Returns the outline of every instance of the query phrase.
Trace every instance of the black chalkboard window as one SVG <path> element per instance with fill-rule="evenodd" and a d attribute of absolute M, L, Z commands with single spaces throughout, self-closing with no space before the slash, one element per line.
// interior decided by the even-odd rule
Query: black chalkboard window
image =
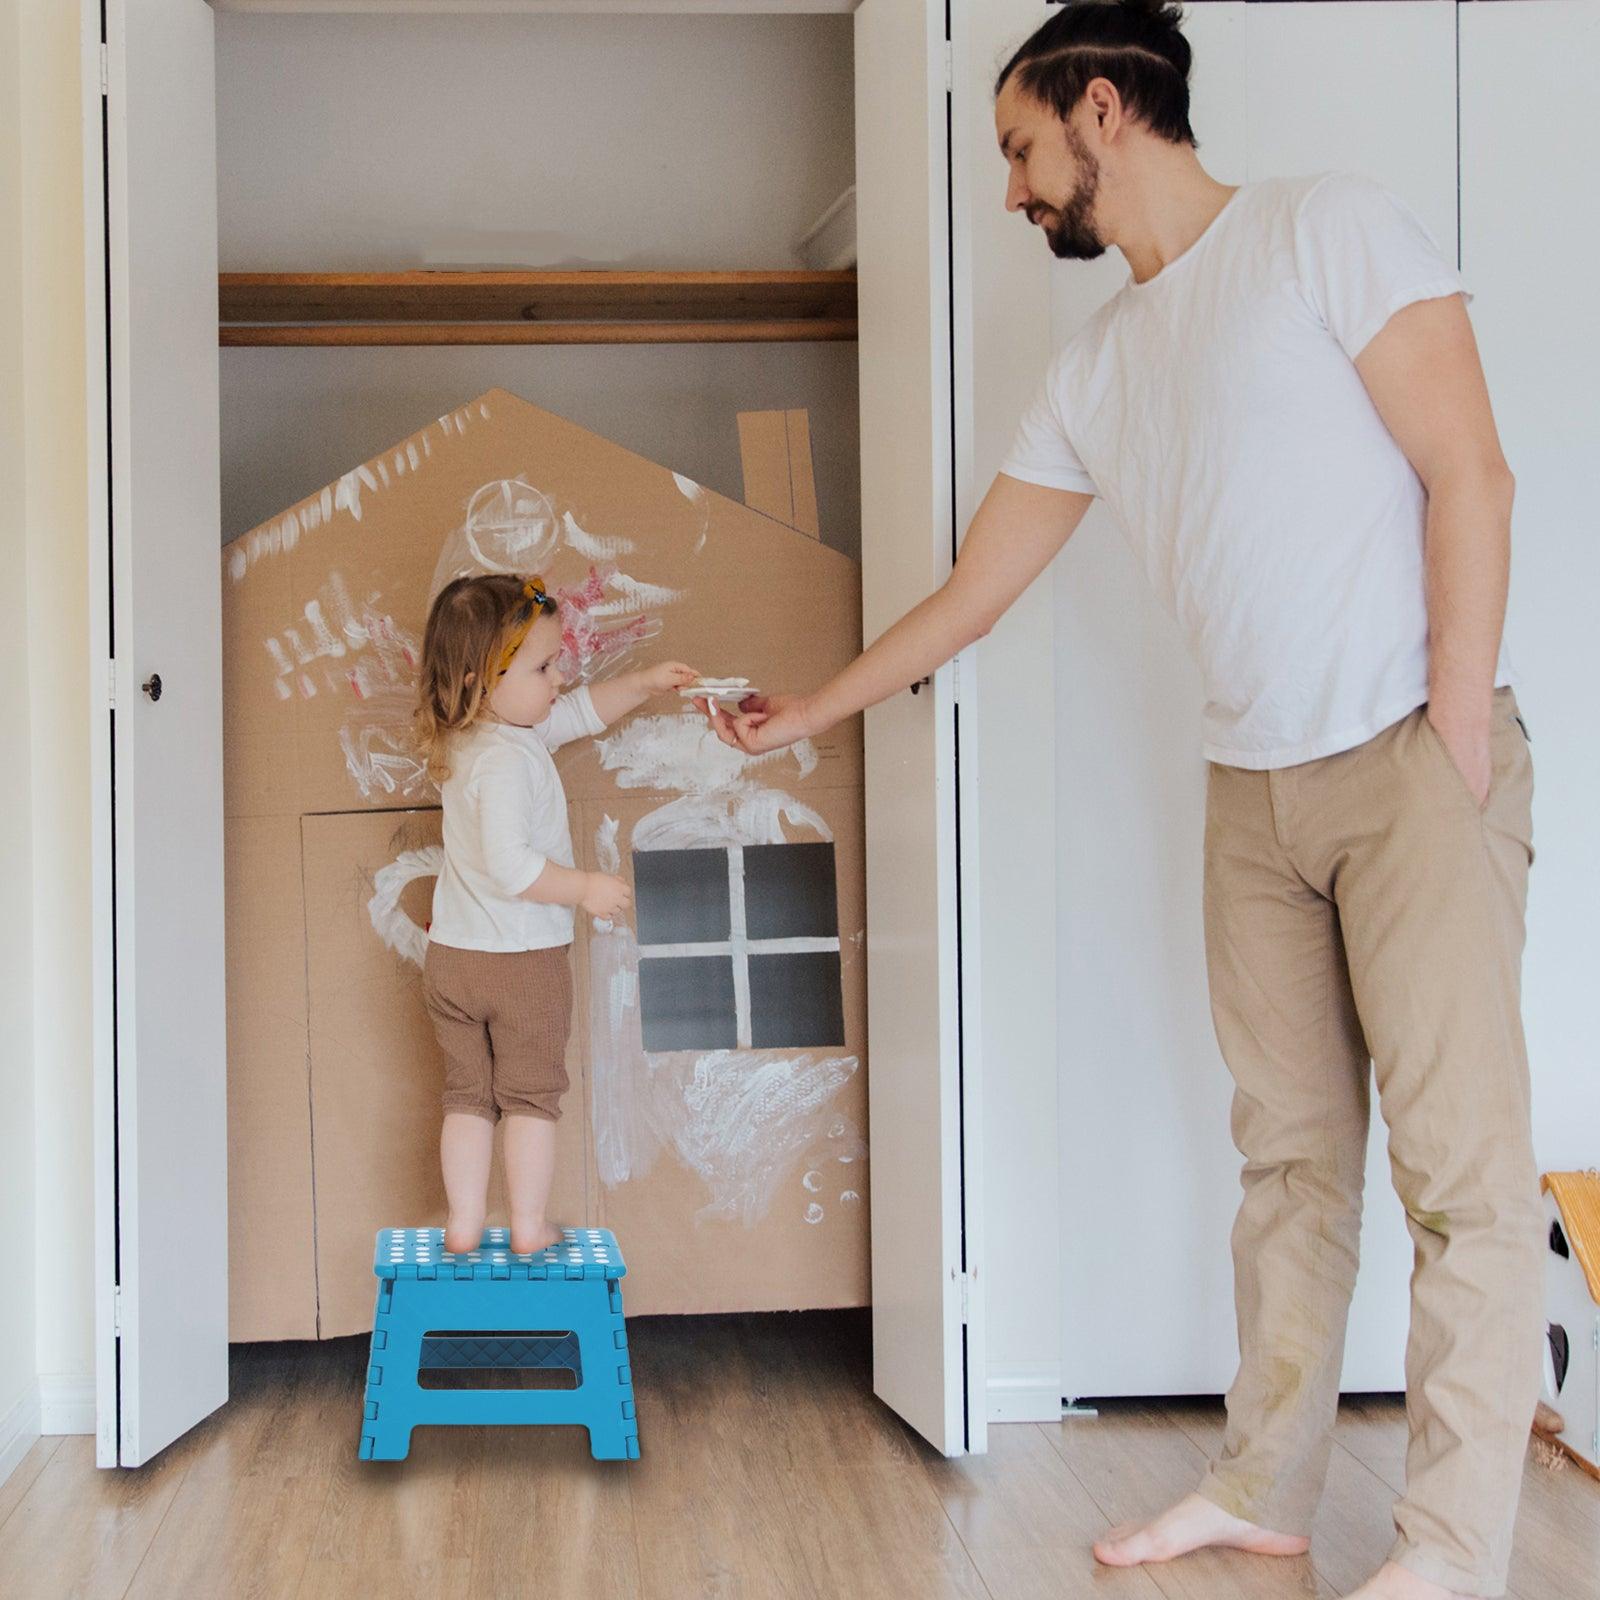
<path fill-rule="evenodd" d="M 642 1043 L 647 1051 L 743 1048 L 804 1048 L 843 1045 L 844 1033 L 834 847 L 830 842 L 633 851 Z"/>
<path fill-rule="evenodd" d="M 689 1049 L 734 1048 L 738 1040 L 732 961 L 727 957 L 674 957 L 670 958 L 641 958 L 639 970 L 642 1040 L 645 1051 L 660 1052 Z"/>
<path fill-rule="evenodd" d="M 726 941 L 730 936 L 729 860 L 726 848 L 634 852 L 634 864 L 638 938 L 641 945 Z"/>
<path fill-rule="evenodd" d="M 752 954 L 749 959 L 750 983 L 751 1047 L 758 1048 L 842 1046 L 844 1035 L 839 953 L 835 952 Z"/>
<path fill-rule="evenodd" d="M 835 937 L 838 933 L 834 849 L 830 842 L 747 847 L 743 850 L 747 931 L 751 940 L 810 936 Z"/>

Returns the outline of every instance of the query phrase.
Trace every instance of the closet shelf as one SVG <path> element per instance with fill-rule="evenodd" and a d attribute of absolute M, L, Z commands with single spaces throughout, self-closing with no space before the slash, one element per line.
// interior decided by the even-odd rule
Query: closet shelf
<path fill-rule="evenodd" d="M 857 338 L 855 271 L 673 272 L 427 271 L 390 273 L 224 273 L 219 276 L 220 342 L 223 346 L 283 346 L 676 343 L 841 341 Z"/>

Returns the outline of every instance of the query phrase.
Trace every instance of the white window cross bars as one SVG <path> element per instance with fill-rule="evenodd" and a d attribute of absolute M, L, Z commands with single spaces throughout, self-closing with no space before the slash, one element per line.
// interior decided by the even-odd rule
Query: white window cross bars
<path fill-rule="evenodd" d="M 640 958 L 703 957 L 728 957 L 732 960 L 737 1048 L 752 1048 L 752 1030 L 749 961 L 750 955 L 838 952 L 842 949 L 839 937 L 750 938 L 748 934 L 745 893 L 744 846 L 728 846 L 729 938 L 719 941 L 639 944 L 638 951 Z"/>

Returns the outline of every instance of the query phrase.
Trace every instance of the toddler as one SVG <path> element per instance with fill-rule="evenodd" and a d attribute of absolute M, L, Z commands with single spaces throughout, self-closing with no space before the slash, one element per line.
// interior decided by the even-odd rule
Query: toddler
<path fill-rule="evenodd" d="M 437 882 L 424 974 L 424 998 L 446 1061 L 440 1158 L 448 1206 L 445 1249 L 461 1253 L 479 1247 L 484 1224 L 494 1125 L 505 1117 L 504 1155 L 514 1253 L 540 1251 L 561 1236 L 545 1215 L 553 1174 L 555 1124 L 568 1079 L 564 1064 L 573 995 L 569 955 L 576 908 L 601 919 L 621 916 L 632 900 L 620 877 L 575 869 L 564 791 L 551 752 L 575 738 L 595 735 L 651 697 L 693 682 L 698 674 L 680 663 L 665 663 L 562 695 L 562 636 L 556 602 L 539 578 L 487 575 L 458 578 L 441 591 L 430 610 L 423 642 L 415 739 L 443 793 L 444 865 Z"/>

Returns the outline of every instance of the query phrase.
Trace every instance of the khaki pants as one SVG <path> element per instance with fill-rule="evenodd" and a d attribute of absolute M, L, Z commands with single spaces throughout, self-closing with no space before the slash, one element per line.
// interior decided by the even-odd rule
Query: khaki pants
<path fill-rule="evenodd" d="M 1330 1454 L 1349 1298 L 1356 1278 L 1371 1063 L 1375 1072 L 1395 1189 L 1405 1207 L 1415 1250 L 1406 1367 L 1409 1449 L 1392 1559 L 1442 1586 L 1477 1596 L 1503 1593 L 1526 1444 L 1539 1387 L 1542 1317 L 1542 1212 L 1530 1134 L 1528 1073 L 1520 1017 L 1520 966 L 1531 839 L 1532 760 L 1511 690 L 1494 693 L 1491 796 L 1481 811 L 1421 707 L 1359 748 L 1277 771 L 1210 768 L 1205 855 L 1205 940 L 1216 1033 L 1236 1085 L 1231 1129 L 1245 1162 L 1233 1244 L 1241 1366 L 1228 1400 L 1228 1437 L 1200 1492 L 1230 1512 L 1278 1532 L 1307 1534 Z"/>

